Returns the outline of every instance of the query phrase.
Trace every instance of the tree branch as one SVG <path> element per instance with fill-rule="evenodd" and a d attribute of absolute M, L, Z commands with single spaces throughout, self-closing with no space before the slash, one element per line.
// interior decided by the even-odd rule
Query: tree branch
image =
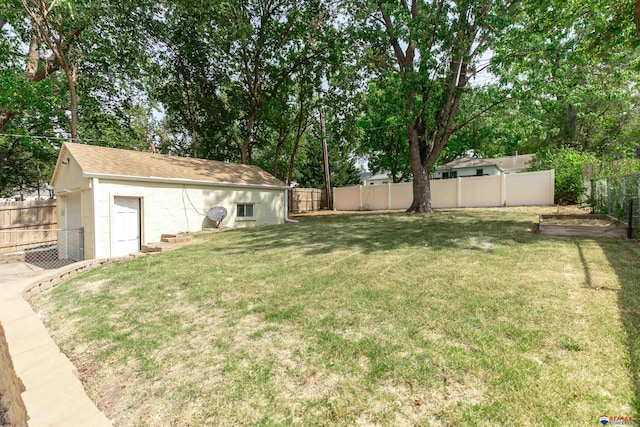
<path fill-rule="evenodd" d="M 634 0 L 633 7 L 633 16 L 636 29 L 639 34 L 637 35 L 640 35 L 640 0 Z"/>
<path fill-rule="evenodd" d="M 398 63 L 404 73 L 404 69 L 408 68 L 413 69 L 409 67 L 412 64 L 407 64 L 407 57 L 402 49 L 396 36 L 394 35 L 393 26 L 390 16 L 379 1 L 379 10 L 381 13 L 384 20 L 385 28 L 390 42 L 393 47 Z"/>
<path fill-rule="evenodd" d="M 455 127 L 451 129 L 451 134 L 453 134 L 473 121 L 483 116 L 487 112 L 506 101 L 511 99 L 506 97 L 493 102 L 485 108 L 473 115 L 462 123 Z"/>

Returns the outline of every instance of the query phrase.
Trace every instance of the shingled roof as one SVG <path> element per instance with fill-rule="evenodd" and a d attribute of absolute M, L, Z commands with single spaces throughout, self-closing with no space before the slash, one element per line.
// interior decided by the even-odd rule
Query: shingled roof
<path fill-rule="evenodd" d="M 62 151 L 66 150 L 79 165 L 85 175 L 110 175 L 122 177 L 138 177 L 148 179 L 189 180 L 215 183 L 269 186 L 285 186 L 283 182 L 256 166 L 201 159 L 174 156 L 74 143 L 64 143 Z"/>
<path fill-rule="evenodd" d="M 522 155 L 510 156 L 505 157 L 484 159 L 478 158 L 459 158 L 435 168 L 438 170 L 445 170 L 465 168 L 485 166 L 495 166 L 502 170 L 520 170 L 529 167 L 533 158 L 534 154 L 526 154 Z"/>

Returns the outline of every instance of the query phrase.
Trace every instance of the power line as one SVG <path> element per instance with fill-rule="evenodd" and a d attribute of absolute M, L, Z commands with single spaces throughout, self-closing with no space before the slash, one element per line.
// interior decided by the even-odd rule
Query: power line
<path fill-rule="evenodd" d="M 25 138 L 37 139 L 46 140 L 58 140 L 69 141 L 73 140 L 69 137 L 53 136 L 28 135 L 14 134 L 0 133 L 0 137 Z M 116 143 L 120 143 L 125 144 L 131 141 L 114 140 L 110 140 L 87 138 L 83 138 L 78 138 L 78 142 L 97 142 L 111 144 Z"/>
<path fill-rule="evenodd" d="M 0 137 L 13 137 L 22 138 L 43 139 L 47 139 L 45 140 L 54 139 L 69 139 L 71 138 L 62 137 L 48 136 L 28 135 L 12 134 L 0 133 Z"/>

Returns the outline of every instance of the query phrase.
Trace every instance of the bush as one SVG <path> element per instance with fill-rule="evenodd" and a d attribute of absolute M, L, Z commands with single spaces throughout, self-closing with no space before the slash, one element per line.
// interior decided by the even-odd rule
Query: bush
<path fill-rule="evenodd" d="M 555 169 L 555 203 L 560 204 L 569 204 L 582 203 L 584 198 L 585 191 L 583 173 L 583 165 L 587 163 L 593 163 L 596 159 L 593 154 L 579 152 L 575 150 L 567 148 L 563 148 L 539 153 L 534 157 L 530 170 L 544 170 Z"/>

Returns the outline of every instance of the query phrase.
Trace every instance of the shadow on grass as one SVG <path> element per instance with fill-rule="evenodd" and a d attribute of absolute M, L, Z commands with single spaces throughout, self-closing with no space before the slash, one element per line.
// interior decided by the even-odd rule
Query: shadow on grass
<path fill-rule="evenodd" d="M 314 255 L 343 250 L 358 250 L 365 254 L 403 247 L 427 247 L 434 250 L 453 248 L 460 248 L 484 250 L 492 245 L 503 245 L 526 244 L 541 238 L 536 232 L 537 221 L 530 215 L 509 216 L 497 210 L 487 213 L 457 211 L 438 211 L 428 215 L 415 215 L 402 213 L 386 214 L 342 215 L 303 218 L 298 224 L 259 228 L 241 231 L 236 242 L 221 249 L 221 254 L 239 254 L 269 249 L 297 247 L 303 255 Z M 464 246 L 470 239 L 477 244 Z"/>
<path fill-rule="evenodd" d="M 640 414 L 640 242 L 634 240 L 626 241 L 609 241 L 601 240 L 599 245 L 606 256 L 610 265 L 617 275 L 620 285 L 618 300 L 620 315 L 627 338 L 627 344 L 629 356 L 629 368 L 634 390 L 634 399 L 633 406 L 636 414 Z"/>
<path fill-rule="evenodd" d="M 574 242 L 577 248 L 580 260 L 584 271 L 585 281 L 585 286 L 590 289 L 594 289 L 594 285 L 592 279 L 591 270 L 584 253 L 580 240 L 576 239 Z"/>

